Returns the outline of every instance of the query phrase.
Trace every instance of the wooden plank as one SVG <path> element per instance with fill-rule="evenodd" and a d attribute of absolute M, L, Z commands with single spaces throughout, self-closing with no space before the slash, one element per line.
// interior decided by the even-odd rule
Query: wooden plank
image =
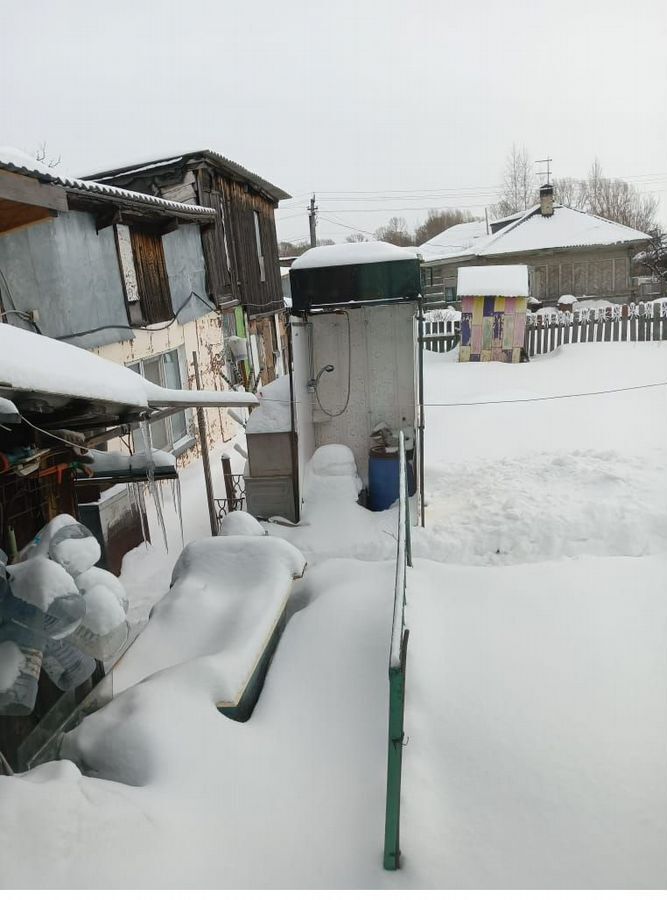
<path fill-rule="evenodd" d="M 0 170 L 0 198 L 39 207 L 60 211 L 69 211 L 66 191 L 62 186 L 44 183 L 34 178 Z"/>
<path fill-rule="evenodd" d="M 0 199 L 0 233 L 3 233 L 22 228 L 40 221 L 50 220 L 53 216 L 57 215 L 56 211 L 42 207 L 9 201 Z"/>
<path fill-rule="evenodd" d="M 598 343 L 603 341 L 606 313 L 604 310 L 599 310 L 597 319 L 596 324 L 595 335 L 595 339 Z"/>
<path fill-rule="evenodd" d="M 660 308 L 658 304 L 654 304 L 653 308 L 652 331 L 652 338 L 654 341 L 658 341 L 661 339 L 660 334 Z"/>
<path fill-rule="evenodd" d="M 628 335 L 628 326 L 629 310 L 627 304 L 622 305 L 620 329 L 621 329 L 621 341 L 627 341 Z"/>
<path fill-rule="evenodd" d="M 646 321 L 644 313 L 645 307 L 643 303 L 638 304 L 639 316 L 637 320 L 637 340 L 643 342 L 646 337 Z"/>
<path fill-rule="evenodd" d="M 573 345 L 574 344 L 578 343 L 579 339 L 580 319 L 580 312 L 574 311 L 572 317 L 572 329 L 571 336 Z"/>
<path fill-rule="evenodd" d="M 637 320 L 634 315 L 631 315 L 629 321 L 629 341 L 637 341 Z"/>

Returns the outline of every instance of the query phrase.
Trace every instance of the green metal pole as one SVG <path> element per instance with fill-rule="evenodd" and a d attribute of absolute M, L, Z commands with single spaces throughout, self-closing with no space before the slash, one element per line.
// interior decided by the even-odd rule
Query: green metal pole
<path fill-rule="evenodd" d="M 388 756 L 384 856 L 384 869 L 395 870 L 400 867 L 400 803 L 403 741 L 404 736 L 405 670 L 409 631 L 405 631 L 401 651 L 401 668 L 389 668 L 390 703 L 389 709 Z"/>

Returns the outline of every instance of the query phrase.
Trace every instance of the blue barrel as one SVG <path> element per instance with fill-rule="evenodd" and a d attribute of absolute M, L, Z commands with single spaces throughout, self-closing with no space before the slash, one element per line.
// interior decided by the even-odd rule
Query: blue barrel
<path fill-rule="evenodd" d="M 380 448 L 371 450 L 369 456 L 369 508 L 373 511 L 381 511 L 389 508 L 399 498 L 399 452 L 387 452 Z"/>

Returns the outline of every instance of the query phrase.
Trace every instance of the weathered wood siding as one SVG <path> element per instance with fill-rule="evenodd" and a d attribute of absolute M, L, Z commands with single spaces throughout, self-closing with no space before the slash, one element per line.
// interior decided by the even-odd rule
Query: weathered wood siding
<path fill-rule="evenodd" d="M 432 301 L 445 300 L 445 287 L 456 287 L 458 267 L 469 266 L 525 264 L 531 267 L 531 294 L 540 301 L 555 300 L 565 294 L 571 294 L 579 298 L 586 297 L 620 300 L 630 299 L 632 295 L 632 285 L 630 276 L 631 258 L 638 248 L 617 247 L 594 250 L 574 250 L 498 256 L 424 267 L 433 270 L 425 280 L 425 296 Z"/>

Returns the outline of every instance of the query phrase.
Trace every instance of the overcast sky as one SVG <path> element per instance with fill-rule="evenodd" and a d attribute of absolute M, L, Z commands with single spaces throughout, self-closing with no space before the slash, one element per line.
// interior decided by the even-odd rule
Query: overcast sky
<path fill-rule="evenodd" d="M 534 160 L 551 155 L 555 175 L 583 175 L 597 154 L 607 175 L 627 177 L 641 190 L 660 191 L 662 221 L 667 224 L 667 0 L 648 0 L 635 4 L 613 0 L 479 0 L 469 3 L 440 0 L 361 0 L 260 2 L 213 0 L 186 3 L 169 0 L 20 0 L 0 0 L 0 108 L 2 112 L 0 142 L 31 151 L 45 140 L 51 153 L 62 157 L 60 171 L 80 175 L 109 166 L 195 149 L 213 148 L 292 193 L 278 213 L 279 238 L 304 239 L 308 231 L 305 207 L 310 192 L 317 192 L 320 213 L 318 236 L 340 240 L 352 230 L 372 231 L 393 215 L 403 216 L 413 228 L 431 207 L 466 206 L 479 215 L 493 201 L 511 143 L 525 145 Z"/>

